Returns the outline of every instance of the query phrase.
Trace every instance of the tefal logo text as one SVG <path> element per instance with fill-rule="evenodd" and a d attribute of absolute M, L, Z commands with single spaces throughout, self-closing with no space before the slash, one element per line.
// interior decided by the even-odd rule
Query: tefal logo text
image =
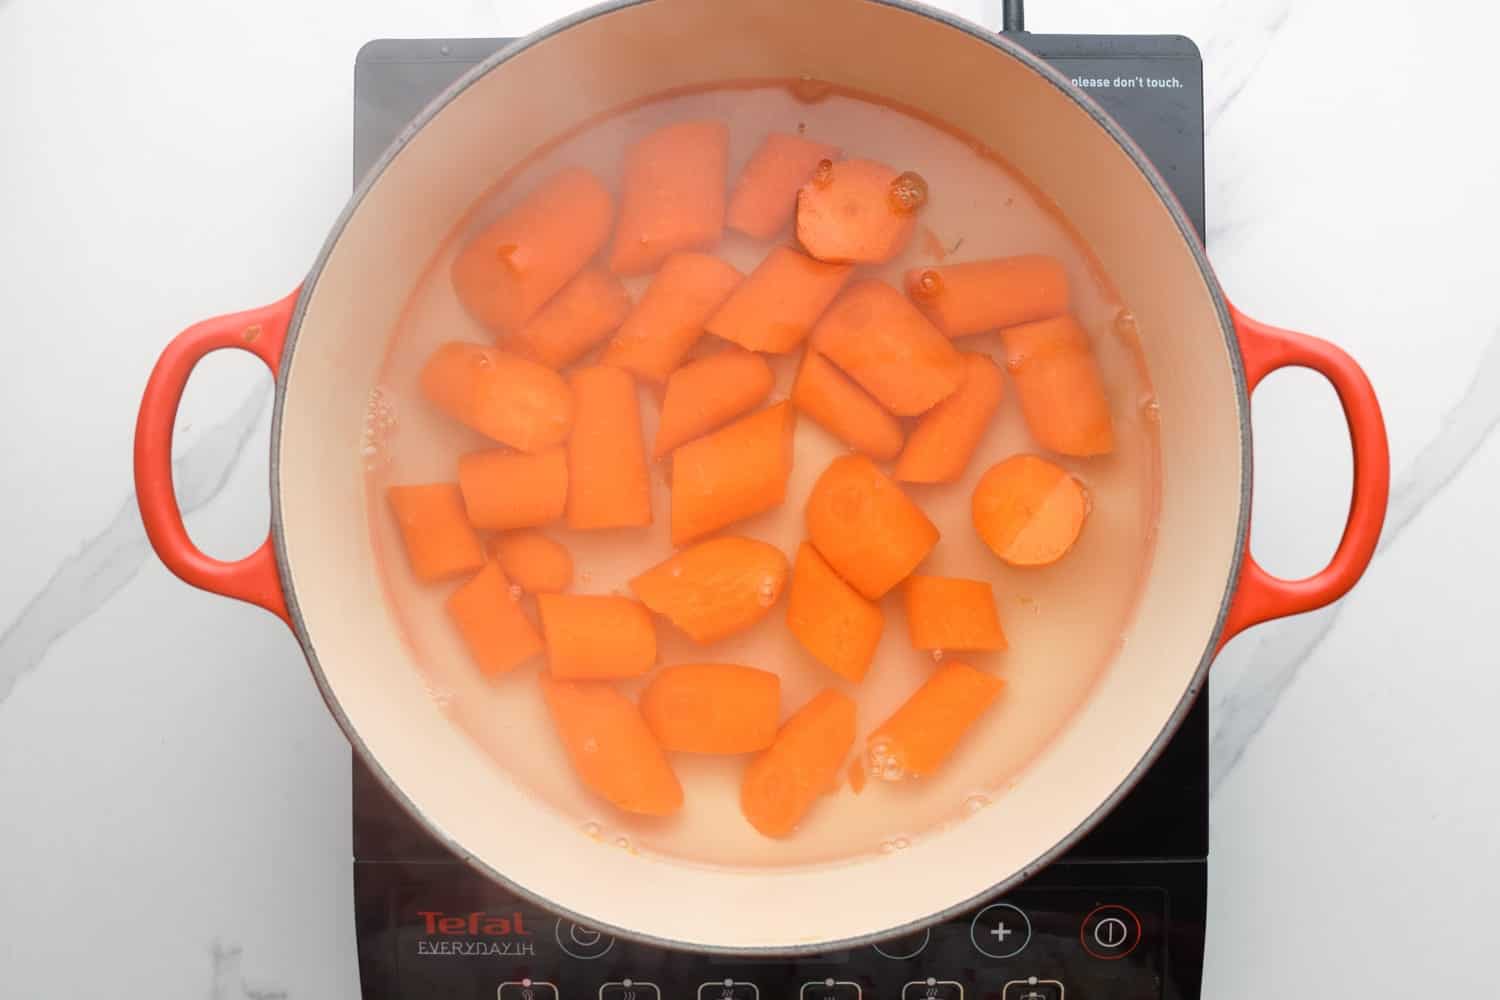
<path fill-rule="evenodd" d="M 417 915 L 425 921 L 426 934 L 484 936 L 509 936 L 514 935 L 529 936 L 531 932 L 525 927 L 523 913 L 516 911 L 507 916 L 499 916 L 481 912 L 454 915 L 438 911 L 419 911 Z"/>

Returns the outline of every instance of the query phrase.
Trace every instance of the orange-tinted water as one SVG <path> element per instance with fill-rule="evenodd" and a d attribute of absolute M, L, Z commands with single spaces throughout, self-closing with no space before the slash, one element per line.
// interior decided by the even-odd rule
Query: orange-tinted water
<path fill-rule="evenodd" d="M 828 91 L 809 103 L 804 88 L 758 85 L 667 96 L 600 119 L 542 151 L 484 200 L 438 252 L 391 338 L 380 382 L 372 391 L 374 429 L 366 444 L 372 534 L 390 600 L 433 697 L 540 805 L 573 816 L 582 832 L 640 850 L 716 866 L 825 864 L 867 852 L 895 849 L 994 800 L 1067 722 L 1119 647 L 1152 552 L 1160 474 L 1154 400 L 1129 316 L 1063 220 L 999 159 L 927 121 L 853 96 Z M 536 661 L 493 683 L 478 675 L 442 607 L 455 584 L 424 586 L 410 576 L 383 493 L 390 484 L 455 480 L 458 455 L 494 445 L 435 412 L 417 391 L 417 371 L 436 345 L 455 338 L 490 343 L 489 334 L 462 311 L 449 282 L 449 263 L 461 242 L 561 166 L 584 165 L 615 186 L 623 149 L 661 123 L 716 116 L 731 124 L 730 180 L 769 131 L 798 131 L 857 155 L 921 173 L 931 191 L 916 237 L 900 259 L 869 271 L 899 287 L 904 269 L 945 256 L 948 263 L 1027 253 L 1046 253 L 1063 260 L 1071 283 L 1073 311 L 1090 335 L 1109 393 L 1117 446 L 1110 456 L 1088 459 L 1052 458 L 1088 486 L 1093 508 L 1076 547 L 1055 566 L 1018 570 L 1000 563 L 979 540 L 970 521 L 970 497 L 979 475 L 1003 457 L 1034 450 L 1010 386 L 988 433 L 959 483 L 905 488 L 942 530 L 942 540 L 923 565 L 922 572 L 991 580 L 1010 650 L 960 657 L 1007 680 L 1003 695 L 938 774 L 897 784 L 875 780 L 857 797 L 846 785 L 819 803 L 791 838 L 771 841 L 755 831 L 739 813 L 738 792 L 744 758 L 673 757 L 687 797 L 681 813 L 663 820 L 630 819 L 590 795 L 574 778 L 539 695 Z M 660 662 L 734 662 L 776 671 L 782 678 L 784 716 L 828 684 L 844 689 L 859 703 L 859 739 L 885 719 L 932 671 L 934 655 L 910 649 L 898 588 L 882 602 L 887 624 L 874 664 L 862 684 L 848 684 L 811 659 L 785 629 L 783 600 L 757 628 L 708 647 L 697 646 L 659 618 Z M 628 593 L 626 581 L 669 554 L 667 463 L 653 468 L 653 525 L 648 529 L 583 534 L 555 524 L 545 530 L 574 554 L 576 593 Z M 802 512 L 811 484 L 844 447 L 808 419 L 796 429 L 794 468 L 783 507 L 727 529 L 776 544 L 791 558 L 804 535 Z M 769 248 L 729 231 L 716 252 L 747 274 Z M 796 366 L 796 354 L 773 361 L 778 377 L 771 401 L 786 398 Z M 985 334 L 960 341 L 960 348 L 1003 358 L 996 336 Z M 646 441 L 655 435 L 657 400 L 643 389 L 641 405 Z M 637 298 L 647 279 L 626 282 Z M 524 822 L 524 817 L 496 815 L 496 823 Z"/>

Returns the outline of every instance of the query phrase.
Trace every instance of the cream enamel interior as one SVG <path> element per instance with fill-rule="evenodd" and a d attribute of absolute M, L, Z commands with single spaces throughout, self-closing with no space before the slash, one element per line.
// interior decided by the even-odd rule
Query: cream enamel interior
<path fill-rule="evenodd" d="M 793 949 L 880 934 L 938 914 L 1023 874 L 1088 821 L 1148 755 L 1199 675 L 1229 585 L 1243 512 L 1245 476 L 1241 395 L 1217 304 L 1195 256 L 1144 173 L 1084 108 L 1025 62 L 932 16 L 867 0 L 757 0 L 728 5 L 654 0 L 597 14 L 526 46 L 453 95 L 375 179 L 330 249 L 305 298 L 280 402 L 275 476 L 285 581 L 329 703 L 368 758 L 426 822 L 478 864 L 557 908 L 634 935 L 709 949 Z M 737 873 L 642 857 L 581 837 L 572 821 L 537 806 L 431 703 L 384 603 L 368 537 L 359 442 L 366 393 L 375 380 L 384 338 L 434 249 L 479 195 L 538 144 L 595 112 L 666 89 L 733 78 L 801 76 L 823 78 L 922 110 L 995 148 L 1062 208 L 1137 316 L 1161 409 L 1162 512 L 1155 564 L 1122 652 L 1068 728 L 1003 798 L 977 816 L 904 852 L 823 868 Z M 713 921 L 702 919 L 703 900 L 715 900 Z"/>

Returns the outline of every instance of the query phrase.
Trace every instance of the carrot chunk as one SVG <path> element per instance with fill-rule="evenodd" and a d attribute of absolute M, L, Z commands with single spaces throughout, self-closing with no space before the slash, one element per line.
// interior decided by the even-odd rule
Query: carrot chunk
<path fill-rule="evenodd" d="M 555 540 L 537 531 L 518 531 L 501 535 L 491 540 L 488 550 L 507 576 L 525 591 L 534 594 L 563 591 L 571 584 L 573 573 L 572 557 L 567 548 Z"/>
<path fill-rule="evenodd" d="M 551 674 L 561 679 L 601 680 L 639 676 L 650 669 L 656 658 L 656 637 L 651 617 L 643 605 L 628 598 L 611 595 L 581 595 L 545 593 L 537 595 Z"/>
<path fill-rule="evenodd" d="M 972 518 L 978 534 L 999 558 L 1013 566 L 1040 566 L 1056 562 L 1074 545 L 1089 511 L 1090 502 L 1083 485 L 1059 467 L 1035 455 L 1016 455 L 995 465 L 980 478 L 972 498 Z"/>
<path fill-rule="evenodd" d="M 568 443 L 569 488 L 566 509 L 567 524 L 576 531 L 650 525 L 652 518 L 649 476 L 636 387 L 630 375 L 617 369 L 598 366 L 575 371 L 569 380 L 576 400 L 577 416 L 574 432 Z"/>
<path fill-rule="evenodd" d="M 825 689 L 794 714 L 779 730 L 772 745 L 752 760 L 746 769 L 741 789 L 741 809 L 747 819 L 759 832 L 769 837 L 785 837 L 793 831 L 820 797 L 832 791 L 855 736 L 855 703 L 837 690 Z"/>
<path fill-rule="evenodd" d="M 587 267 L 562 288 L 552 299 L 505 344 L 519 354 L 554 369 L 566 367 L 603 342 L 620 326 L 632 306 L 629 294 L 617 276 L 597 267 Z"/>
<path fill-rule="evenodd" d="M 1068 309 L 1068 281 L 1061 261 L 1046 255 L 1024 255 L 909 270 L 906 275 L 907 293 L 940 330 L 952 338 L 1064 315 Z"/>
<path fill-rule="evenodd" d="M 411 570 L 419 580 L 431 582 L 474 572 L 484 565 L 485 557 L 481 543 L 466 515 L 459 485 L 451 483 L 390 486 L 386 496 L 397 521 Z"/>
<path fill-rule="evenodd" d="M 902 450 L 903 432 L 900 424 L 873 399 L 815 351 L 809 350 L 804 355 L 791 395 L 793 405 L 846 444 L 878 461 L 893 459 Z"/>
<path fill-rule="evenodd" d="M 631 580 L 630 589 L 652 611 L 663 616 L 700 644 L 712 642 L 745 630 L 767 615 L 779 597 L 787 575 L 787 559 L 775 546 L 749 538 L 730 536 L 707 540 L 682 551 Z"/>
<path fill-rule="evenodd" d="M 799 548 L 789 590 L 787 622 L 790 631 L 813 657 L 842 677 L 853 682 L 861 681 L 870 667 L 883 630 L 884 618 L 879 607 L 866 599 L 834 572 L 811 544 L 804 542 Z"/>
<path fill-rule="evenodd" d="M 775 739 L 779 720 L 780 680 L 775 673 L 744 666 L 725 664 L 691 664 L 666 667 L 658 673 L 640 696 L 640 709 L 659 745 L 666 751 L 706 754 L 739 754 L 765 750 Z"/>
<path fill-rule="evenodd" d="M 567 437 L 573 422 L 573 398 L 565 381 L 555 372 L 535 362 L 495 349 L 457 341 L 442 344 L 426 362 L 419 379 L 425 397 L 445 414 L 493 440 L 525 452 L 534 452 L 557 446 Z"/>
<path fill-rule="evenodd" d="M 500 333 L 515 333 L 592 258 L 608 239 L 614 215 L 613 198 L 598 177 L 583 168 L 567 168 L 547 179 L 508 212 L 469 242 L 456 257 L 452 269 L 453 286 L 462 305 L 482 324 Z"/>
<path fill-rule="evenodd" d="M 457 626 L 468 649 L 484 676 L 493 677 L 505 674 L 540 653 L 544 648 L 542 638 L 511 591 L 511 584 L 498 564 L 489 561 L 476 575 L 453 592 L 446 601 L 446 610 Z"/>
<path fill-rule="evenodd" d="M 950 662 L 941 666 L 883 723 L 866 740 L 871 773 L 890 781 L 930 776 L 951 756 L 966 732 L 995 700 L 1005 685 L 1001 679 L 959 662 Z"/>
<path fill-rule="evenodd" d="M 1022 412 L 1033 437 L 1043 447 L 1060 454 L 1083 457 L 1107 454 L 1114 448 L 1109 403 L 1086 333 L 1070 315 L 1008 328 L 1000 333 Z"/>
<path fill-rule="evenodd" d="M 851 265 L 823 263 L 786 246 L 772 249 L 757 267 L 730 295 L 708 320 L 707 328 L 710 333 L 750 350 L 785 354 L 799 346 L 847 281 L 853 270 Z"/>
<path fill-rule="evenodd" d="M 897 198 L 900 175 L 888 166 L 871 160 L 851 159 L 818 166 L 813 176 L 798 192 L 796 228 L 798 240 L 812 256 L 825 261 L 845 263 L 880 263 L 891 260 L 907 246 L 915 227 L 916 213 Z"/>
<path fill-rule="evenodd" d="M 938 542 L 939 531 L 920 508 L 867 458 L 861 455 L 845 455 L 834 460 L 816 482 L 807 501 L 806 522 L 809 540 L 839 575 L 867 598 L 876 601 L 912 572 Z"/>
<path fill-rule="evenodd" d="M 904 586 L 905 608 L 912 647 L 921 650 L 968 651 L 1004 650 L 1008 647 L 999 620 L 991 585 L 985 581 L 918 575 L 912 575 Z"/>
<path fill-rule="evenodd" d="M 683 792 L 679 781 L 634 702 L 606 684 L 560 681 L 542 673 L 541 684 L 546 704 L 576 775 L 588 789 L 624 812 L 663 817 L 677 811 L 683 803 Z"/>
<path fill-rule="evenodd" d="M 668 258 L 605 350 L 600 363 L 630 371 L 647 382 L 664 383 L 704 333 L 706 321 L 742 279 L 739 271 L 717 257 L 700 253 L 677 253 Z"/>
<path fill-rule="evenodd" d="M 673 372 L 667 381 L 652 458 L 660 459 L 679 446 L 710 431 L 751 410 L 768 396 L 774 384 L 774 376 L 767 362 L 757 354 L 733 348 L 685 365 Z"/>
<path fill-rule="evenodd" d="M 643 274 L 655 270 L 668 255 L 681 250 L 712 248 L 722 235 L 726 203 L 728 128 L 724 122 L 707 120 L 669 124 L 641 138 L 626 152 L 623 165 L 621 208 L 609 259 L 609 268 L 619 275 Z"/>
<path fill-rule="evenodd" d="M 918 416 L 954 392 L 962 380 L 963 364 L 959 352 L 899 291 L 882 282 L 868 279 L 849 287 L 818 321 L 809 343 L 862 386 L 889 411 L 898 416 Z"/>
<path fill-rule="evenodd" d="M 557 447 L 533 455 L 497 450 L 470 453 L 460 457 L 458 464 L 459 482 L 469 519 L 476 528 L 488 531 L 504 531 L 516 528 L 537 526 L 557 520 L 563 516 L 568 493 L 568 470 L 564 448 Z"/>
<path fill-rule="evenodd" d="M 894 478 L 904 482 L 929 483 L 949 483 L 960 478 L 980 443 L 1003 397 L 1003 380 L 998 366 L 986 355 L 965 352 L 963 359 L 963 379 L 959 389 L 922 416 L 908 438 L 895 467 Z"/>
<path fill-rule="evenodd" d="M 729 227 L 755 239 L 768 240 L 780 233 L 791 220 L 796 208 L 798 189 L 812 178 L 819 162 L 825 159 L 832 160 L 838 156 L 837 148 L 796 135 L 774 132 L 769 134 L 744 167 L 733 189 L 728 206 L 726 222 Z"/>
<path fill-rule="evenodd" d="M 673 544 L 682 545 L 735 522 L 772 509 L 783 501 L 792 467 L 794 415 L 789 403 L 783 402 L 746 416 L 712 433 L 681 446 L 673 452 L 671 495 L 671 533 Z"/>

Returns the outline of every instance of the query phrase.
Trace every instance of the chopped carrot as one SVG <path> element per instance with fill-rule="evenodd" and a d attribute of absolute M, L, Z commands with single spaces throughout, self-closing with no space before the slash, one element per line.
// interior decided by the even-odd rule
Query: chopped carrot
<path fill-rule="evenodd" d="M 500 566 L 489 561 L 479 573 L 452 593 L 446 601 L 446 610 L 457 626 L 469 651 L 485 676 L 495 677 L 508 672 L 540 653 L 544 648 L 542 638 L 523 610 Z"/>
<path fill-rule="evenodd" d="M 819 165 L 813 176 L 798 192 L 796 228 L 798 240 L 811 256 L 825 261 L 844 263 L 881 263 L 891 260 L 905 248 L 915 228 L 916 212 L 899 203 L 897 196 L 902 176 L 890 167 L 871 160 L 851 159 Z"/>
<path fill-rule="evenodd" d="M 786 246 L 772 249 L 757 267 L 729 296 L 708 321 L 707 330 L 715 335 L 751 350 L 778 353 L 790 352 L 800 345 L 847 281 L 854 268 L 849 265 L 823 263 Z"/>
<path fill-rule="evenodd" d="M 1053 257 L 1035 254 L 908 270 L 906 277 L 907 292 L 938 328 L 950 337 L 960 337 L 1063 315 L 1068 311 L 1068 285 L 1066 273 L 1060 261 Z"/>
<path fill-rule="evenodd" d="M 894 477 L 897 481 L 923 483 L 949 483 L 960 478 L 980 443 L 1003 397 L 1003 380 L 998 366 L 988 356 L 975 353 L 963 353 L 963 380 L 958 390 L 922 416 L 911 432 L 896 464 Z"/>
<path fill-rule="evenodd" d="M 577 167 L 564 169 L 543 182 L 515 206 L 471 240 L 455 258 L 451 279 L 460 302 L 480 323 L 501 334 L 518 331 L 595 255 L 609 237 L 614 215 L 613 197 L 593 173 Z"/>
<path fill-rule="evenodd" d="M 573 422 L 573 399 L 566 382 L 557 373 L 536 362 L 494 349 L 471 343 L 454 341 L 441 345 L 426 362 L 419 379 L 425 397 L 447 415 L 486 436 L 521 451 L 534 452 L 557 446 L 567 437 Z"/>
<path fill-rule="evenodd" d="M 783 501 L 792 467 L 794 415 L 789 403 L 783 402 L 751 414 L 674 450 L 672 462 L 671 509 L 671 535 L 673 544 L 682 545 L 735 522 L 772 509 Z"/>
<path fill-rule="evenodd" d="M 631 297 L 618 277 L 600 268 L 591 266 L 584 269 L 565 286 L 505 344 L 517 353 L 554 369 L 566 367 L 608 338 L 621 324 L 631 307 Z"/>
<path fill-rule="evenodd" d="M 485 557 L 481 543 L 466 515 L 459 485 L 452 483 L 390 486 L 387 491 L 387 498 L 395 516 L 412 572 L 420 581 L 431 582 L 474 572 L 483 566 Z"/>
<path fill-rule="evenodd" d="M 600 363 L 630 371 L 645 381 L 662 384 L 678 366 L 703 334 L 707 320 L 741 280 L 741 273 L 721 259 L 707 254 L 683 252 L 669 256 L 605 350 Z"/>
<path fill-rule="evenodd" d="M 919 575 L 914 575 L 907 580 L 904 589 L 906 615 L 912 647 L 921 650 L 965 651 L 1005 650 L 1008 646 L 1000 624 L 991 585 L 986 581 Z"/>
<path fill-rule="evenodd" d="M 864 455 L 845 455 L 834 460 L 815 483 L 806 505 L 807 537 L 832 568 L 866 598 L 876 601 L 912 572 L 938 542 L 939 531 L 926 514 Z"/>
<path fill-rule="evenodd" d="M 670 124 L 646 135 L 627 150 L 623 164 L 621 206 L 609 260 L 610 270 L 623 275 L 642 274 L 656 269 L 667 256 L 677 251 L 712 248 L 722 236 L 726 201 L 728 128 L 723 121 L 703 120 Z"/>
<path fill-rule="evenodd" d="M 779 597 L 787 575 L 787 560 L 780 550 L 764 542 L 744 537 L 728 536 L 704 541 L 680 552 L 629 581 L 632 590 L 647 607 L 666 618 L 698 643 L 714 642 L 747 629 L 768 614 Z"/>
<path fill-rule="evenodd" d="M 838 148 L 795 135 L 774 132 L 769 134 L 744 167 L 734 187 L 729 201 L 726 222 L 729 227 L 755 239 L 769 240 L 785 228 L 795 212 L 799 188 L 811 179 L 820 161 L 838 157 Z"/>
<path fill-rule="evenodd" d="M 683 788 L 634 702 L 607 684 L 555 680 L 544 672 L 540 678 L 545 701 L 575 773 L 589 790 L 626 812 L 654 816 L 666 816 L 682 808 Z"/>
<path fill-rule="evenodd" d="M 1109 403 L 1086 333 L 1070 315 L 1003 329 L 1000 334 L 1022 412 L 1033 437 L 1043 447 L 1060 454 L 1083 457 L 1107 454 L 1114 448 Z"/>
<path fill-rule="evenodd" d="M 532 455 L 497 449 L 461 455 L 458 464 L 459 482 L 470 521 L 477 528 L 488 531 L 503 531 L 549 523 L 563 517 L 568 493 L 568 469 L 564 448 L 557 447 Z"/>
<path fill-rule="evenodd" d="M 572 556 L 564 545 L 537 531 L 518 531 L 501 535 L 491 540 L 489 547 L 492 556 L 508 576 L 525 591 L 534 594 L 564 591 L 571 583 L 573 574 Z"/>
<path fill-rule="evenodd" d="M 756 354 L 735 347 L 679 367 L 668 379 L 661 406 L 658 430 L 653 447 L 653 458 L 660 459 L 680 445 L 711 431 L 754 408 L 768 396 L 774 384 L 774 375 L 765 360 Z"/>
<path fill-rule="evenodd" d="M 617 369 L 598 366 L 574 371 L 569 380 L 576 401 L 577 415 L 574 432 L 568 443 L 569 490 L 566 511 L 567 524 L 576 531 L 649 525 L 652 521 L 649 475 L 636 388 L 630 374 Z"/>
<path fill-rule="evenodd" d="M 871 665 L 883 630 L 884 617 L 879 607 L 862 596 L 836 573 L 811 544 L 805 542 L 799 547 L 789 592 L 787 618 L 788 629 L 815 659 L 852 683 L 861 681 Z"/>
<path fill-rule="evenodd" d="M 855 795 L 861 794 L 866 786 L 868 779 L 868 767 L 862 759 L 857 757 L 850 762 L 848 773 L 849 784 Z"/>
<path fill-rule="evenodd" d="M 659 745 L 666 751 L 706 754 L 739 754 L 765 750 L 776 738 L 780 712 L 780 679 L 775 673 L 744 666 L 725 664 L 687 664 L 666 667 L 655 676 L 640 697 L 640 709 Z"/>
<path fill-rule="evenodd" d="M 894 459 L 902 449 L 903 433 L 900 423 L 816 351 L 810 349 L 805 353 L 792 390 L 791 399 L 794 406 L 847 445 L 879 461 Z"/>
<path fill-rule="evenodd" d="M 628 598 L 611 595 L 584 595 L 545 593 L 537 595 L 551 674 L 561 679 L 598 680 L 633 677 L 646 673 L 656 661 L 656 636 L 651 618 L 644 605 Z"/>
<path fill-rule="evenodd" d="M 898 291 L 883 282 L 868 279 L 851 286 L 836 300 L 815 326 L 810 344 L 861 385 L 895 416 L 918 416 L 954 392 L 962 380 L 963 368 L 960 352 Z"/>
<path fill-rule="evenodd" d="M 952 754 L 966 732 L 995 700 L 1005 685 L 1001 679 L 959 662 L 950 662 L 942 665 L 883 723 L 868 736 L 867 747 L 871 771 L 888 780 L 925 777 L 934 773 Z"/>
<path fill-rule="evenodd" d="M 747 765 L 741 789 L 741 807 L 746 819 L 761 833 L 769 837 L 785 837 L 793 831 L 820 797 L 830 792 L 853 744 L 855 732 L 855 703 L 847 696 L 833 689 L 825 689 L 794 714 L 780 729 L 773 743 Z"/>
<path fill-rule="evenodd" d="M 996 464 L 981 477 L 972 496 L 972 518 L 978 534 L 998 557 L 1013 566 L 1040 566 L 1056 562 L 1074 545 L 1089 512 L 1090 502 L 1083 485 L 1061 468 L 1035 455 L 1017 455 Z"/>

